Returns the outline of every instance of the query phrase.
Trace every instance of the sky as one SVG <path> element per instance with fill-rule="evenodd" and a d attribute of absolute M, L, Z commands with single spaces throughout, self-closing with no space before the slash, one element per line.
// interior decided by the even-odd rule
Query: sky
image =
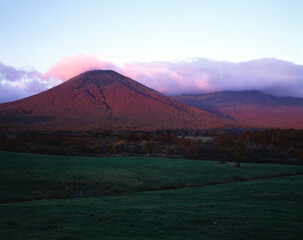
<path fill-rule="evenodd" d="M 128 75 L 136 80 L 167 94 L 186 93 L 195 91 L 204 92 L 234 89 L 238 90 L 255 87 L 272 93 L 303 97 L 302 75 L 303 57 L 303 1 L 299 0 L 158 0 L 59 0 L 17 0 L 0 0 L 0 102 L 15 100 L 44 90 L 66 80 L 81 71 L 93 69 L 112 69 Z M 272 59 L 278 59 L 285 63 L 283 77 L 275 76 L 276 67 L 272 66 L 265 70 L 263 58 L 272 63 Z M 255 80 L 247 75 L 254 74 L 242 65 L 246 62 L 253 62 L 259 59 L 264 66 L 257 69 L 259 75 Z M 270 90 L 275 82 L 279 84 L 278 88 L 285 90 L 285 82 L 293 82 L 293 87 L 286 91 Z M 244 69 L 247 76 L 243 79 Z M 243 68 L 237 72 L 234 68 Z M 10 79 L 7 72 L 10 68 Z M 15 69 L 15 77 L 11 74 Z"/>

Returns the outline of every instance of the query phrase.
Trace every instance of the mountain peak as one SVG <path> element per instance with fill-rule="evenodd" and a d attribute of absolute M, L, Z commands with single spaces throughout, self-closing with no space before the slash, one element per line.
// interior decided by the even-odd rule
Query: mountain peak
<path fill-rule="evenodd" d="M 77 76 L 75 77 L 86 76 L 98 76 L 102 75 L 117 76 L 121 76 L 125 77 L 124 76 L 117 72 L 113 70 L 91 70 L 84 72 L 80 74 Z"/>
<path fill-rule="evenodd" d="M 112 70 L 93 70 L 81 74 L 51 89 L 39 94 L 14 102 L 4 104 L 0 104 L 0 128 L 10 128 L 14 129 L 19 128 L 58 130 L 59 129 L 81 130 L 96 129 L 143 129 L 147 130 L 156 129 L 190 128 L 198 129 L 224 126 L 231 121 L 212 113 L 202 110 L 196 109 L 173 100 L 143 85 Z"/>
<path fill-rule="evenodd" d="M 72 78 L 65 82 L 83 81 L 85 82 L 91 80 L 103 81 L 112 80 L 124 79 L 125 81 L 126 79 L 131 80 L 126 77 L 122 75 L 115 71 L 111 70 L 91 70 L 82 73 Z"/>

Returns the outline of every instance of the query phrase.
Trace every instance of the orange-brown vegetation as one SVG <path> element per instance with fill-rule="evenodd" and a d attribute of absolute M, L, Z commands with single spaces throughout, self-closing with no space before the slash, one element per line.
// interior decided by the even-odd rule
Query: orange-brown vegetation
<path fill-rule="evenodd" d="M 88 132 L 44 132 L 8 133 L 0 134 L 0 151 L 12 151 L 42 153 L 48 154 L 71 155 L 116 156 L 124 155 L 169 157 L 180 158 L 219 160 L 219 161 L 252 162 L 272 162 L 296 164 L 303 164 L 303 130 L 287 130 L 275 129 L 260 131 L 242 131 L 224 132 L 218 129 L 200 131 L 193 130 L 187 131 L 174 130 L 154 131 L 150 132 L 142 131 L 116 131 Z M 203 135 L 213 139 L 208 141 L 202 141 Z"/>
<path fill-rule="evenodd" d="M 224 92 L 219 92 L 201 95 L 183 95 L 171 97 L 175 100 L 194 107 L 212 112 L 233 119 L 243 126 L 247 127 L 268 128 L 286 128 L 303 129 L 303 98 L 285 97 L 277 97 L 265 94 L 258 91 L 226 91 Z"/>
<path fill-rule="evenodd" d="M 81 74 L 58 86 L 41 93 L 18 101 L 2 104 L 0 104 L 0 129 L 7 130 L 24 130 L 28 129 L 33 130 L 92 130 L 99 129 L 103 130 L 108 129 L 142 129 L 147 130 L 187 128 L 200 129 L 214 127 L 220 127 L 230 124 L 234 124 L 232 121 L 207 111 L 194 108 L 175 101 L 131 79 L 112 71 L 103 71 L 91 71 Z"/>

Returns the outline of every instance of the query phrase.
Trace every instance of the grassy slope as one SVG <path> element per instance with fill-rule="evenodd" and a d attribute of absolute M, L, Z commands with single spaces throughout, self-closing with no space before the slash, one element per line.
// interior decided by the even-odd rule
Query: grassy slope
<path fill-rule="evenodd" d="M 0 202 L 4 202 L 59 197 L 72 196 L 80 191 L 84 194 L 99 192 L 109 195 L 120 193 L 126 193 L 151 189 L 160 189 L 189 186 L 199 184 L 204 185 L 229 181 L 235 181 L 243 179 L 251 179 L 275 176 L 285 173 L 295 173 L 299 171 L 303 171 L 303 167 L 297 166 L 259 164 L 243 164 L 241 169 L 234 168 L 234 164 L 219 164 L 215 162 L 175 159 L 143 158 L 103 158 L 81 157 L 71 157 L 16 153 L 0 152 Z"/>
<path fill-rule="evenodd" d="M 134 193 L 117 196 L 112 196 L 76 199 L 46 200 L 0 204 L 0 233 L 1 239 L 59 239 L 160 239 L 255 239 L 303 239 L 303 187 L 303 176 L 295 176 L 238 183 L 234 183 L 212 186 L 159 191 Z"/>

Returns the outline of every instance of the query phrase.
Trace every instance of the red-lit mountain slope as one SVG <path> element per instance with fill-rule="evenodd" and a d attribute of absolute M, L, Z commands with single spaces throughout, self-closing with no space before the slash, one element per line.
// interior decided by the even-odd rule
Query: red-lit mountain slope
<path fill-rule="evenodd" d="M 0 104 L 0 127 L 2 130 L 19 129 L 23 130 L 28 129 L 63 130 L 122 129 L 139 129 L 152 130 L 156 129 L 189 128 L 200 129 L 214 127 L 221 127 L 231 122 L 229 120 L 212 113 L 185 105 L 177 102 L 131 79 L 112 71 L 107 70 L 103 71 L 90 71 L 79 75 L 67 81 L 60 85 L 41 93 L 21 100 L 8 103 Z"/>
<path fill-rule="evenodd" d="M 290 128 L 303 129 L 303 98 L 285 97 L 278 97 L 265 94 L 259 91 L 224 91 L 201 95 L 185 95 L 173 96 L 172 99 L 191 106 L 208 111 L 230 117 L 239 122 L 242 126 L 261 127 Z"/>

